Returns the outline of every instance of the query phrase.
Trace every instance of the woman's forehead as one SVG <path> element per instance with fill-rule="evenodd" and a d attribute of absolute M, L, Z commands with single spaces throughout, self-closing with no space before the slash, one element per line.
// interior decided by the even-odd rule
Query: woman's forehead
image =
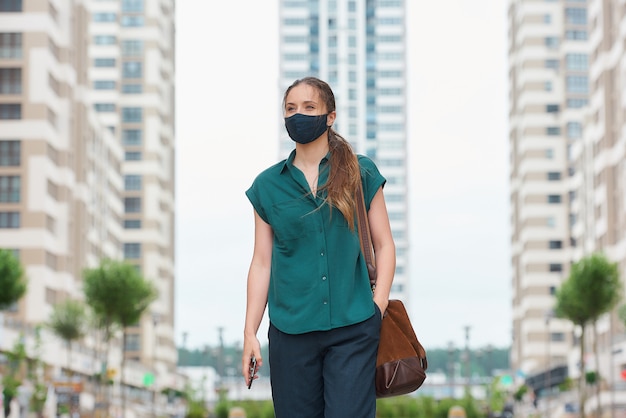
<path fill-rule="evenodd" d="M 294 101 L 310 101 L 319 102 L 319 93 L 316 88 L 304 83 L 302 83 L 292 88 L 287 96 L 287 102 Z"/>

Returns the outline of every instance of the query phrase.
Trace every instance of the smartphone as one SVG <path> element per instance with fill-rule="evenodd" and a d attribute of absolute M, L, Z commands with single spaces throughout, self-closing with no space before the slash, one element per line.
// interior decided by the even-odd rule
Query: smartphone
<path fill-rule="evenodd" d="M 252 357 L 250 361 L 249 370 L 249 374 L 248 389 L 252 389 L 251 388 L 254 378 L 254 376 L 256 372 L 256 368 L 257 362 L 255 357 Z"/>

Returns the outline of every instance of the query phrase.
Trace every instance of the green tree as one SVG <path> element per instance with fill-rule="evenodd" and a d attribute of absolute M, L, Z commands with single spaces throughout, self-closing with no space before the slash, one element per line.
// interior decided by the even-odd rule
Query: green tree
<path fill-rule="evenodd" d="M 586 257 L 573 264 L 568 278 L 557 291 L 555 313 L 559 317 L 568 319 L 581 328 L 580 360 L 581 368 L 579 383 L 580 409 L 582 416 L 584 416 L 586 367 L 584 362 L 585 346 L 585 330 L 587 325 L 592 325 L 593 331 L 593 352 L 598 365 L 598 357 L 596 323 L 600 317 L 614 308 L 621 298 L 621 284 L 617 264 L 611 262 L 602 254 L 596 253 Z M 601 390 L 597 384 L 596 391 Z M 601 415 L 600 406 L 597 413 Z"/>
<path fill-rule="evenodd" d="M 27 288 L 27 284 L 22 266 L 18 259 L 14 256 L 12 251 L 5 249 L 0 249 L 0 289 L 3 289 L 0 293 L 0 310 L 5 309 L 20 299 L 25 293 Z"/>
<path fill-rule="evenodd" d="M 72 342 L 82 339 L 86 333 L 87 327 L 87 320 L 85 307 L 83 303 L 77 300 L 68 300 L 54 305 L 52 313 L 47 326 L 51 329 L 53 333 L 65 342 L 67 346 L 67 364 L 68 376 L 71 376 L 71 368 Z"/>
<path fill-rule="evenodd" d="M 19 376 L 24 361 L 27 357 L 23 335 L 20 335 L 12 350 L 5 353 L 7 358 L 8 368 L 7 373 L 3 376 L 2 381 L 3 390 L 2 392 L 5 417 L 9 417 L 11 412 L 11 400 L 17 395 L 18 389 L 21 383 Z"/>
<path fill-rule="evenodd" d="M 33 392 L 31 395 L 29 402 L 30 410 L 35 413 L 38 418 L 43 418 L 43 411 L 47 397 L 47 385 L 43 382 L 45 365 L 41 358 L 42 339 L 41 336 L 41 326 L 37 326 L 35 329 L 34 344 L 34 350 L 29 369 L 29 377 L 33 383 Z"/>
<path fill-rule="evenodd" d="M 127 263 L 108 259 L 102 261 L 98 267 L 84 270 L 84 291 L 87 303 L 92 309 L 98 322 L 102 327 L 106 344 L 106 350 L 105 359 L 108 359 L 109 346 L 110 338 L 115 331 L 138 323 L 141 317 L 156 298 L 158 294 L 152 283 L 143 278 L 134 266 Z M 121 373 L 120 379 L 123 383 L 123 371 L 126 357 L 122 354 Z M 125 394 L 122 390 L 122 411 L 125 407 Z"/>

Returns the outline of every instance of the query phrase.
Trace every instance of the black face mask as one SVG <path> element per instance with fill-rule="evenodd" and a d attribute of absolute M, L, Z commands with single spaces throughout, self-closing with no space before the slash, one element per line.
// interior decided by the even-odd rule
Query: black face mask
<path fill-rule="evenodd" d="M 320 137 L 324 132 L 328 130 L 329 126 L 327 126 L 327 114 L 315 116 L 313 116 L 297 113 L 289 117 L 285 118 L 285 127 L 291 139 L 300 144 L 306 144 Z"/>

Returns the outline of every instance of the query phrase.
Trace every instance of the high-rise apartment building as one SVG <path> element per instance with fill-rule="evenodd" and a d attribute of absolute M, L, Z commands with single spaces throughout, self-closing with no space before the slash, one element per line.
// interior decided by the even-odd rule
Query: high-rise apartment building
<path fill-rule="evenodd" d="M 81 281 L 83 268 L 94 267 L 105 258 L 124 259 L 132 264 L 158 288 L 159 296 L 141 322 L 127 330 L 123 354 L 132 368 L 156 372 L 156 387 L 174 387 L 177 356 L 174 336 L 174 0 L 124 0 L 60 1 L 0 0 L 0 247 L 12 249 L 25 267 L 29 293 L 5 316 L 5 327 L 27 330 L 47 320 L 55 304 L 66 299 L 82 297 Z M 45 357 L 52 367 L 66 367 L 65 356 L 57 354 Z M 95 365 L 76 361 L 75 372 L 93 375 Z M 141 372 L 126 375 L 132 384 L 141 384 Z M 11 349 L 6 338 L 0 340 L 0 349 Z"/>
<path fill-rule="evenodd" d="M 122 190 L 121 243 L 123 258 L 137 267 L 145 277 L 154 281 L 160 297 L 151 307 L 152 311 L 135 329 L 129 329 L 126 338 L 126 357 L 148 363 L 155 362 L 164 370 L 174 371 L 177 357 L 174 341 L 174 88 L 174 0 L 99 0 L 91 2 L 89 30 L 87 40 L 89 44 L 88 67 L 89 100 L 102 126 L 113 134 L 122 148 L 121 174 L 123 178 Z"/>
<path fill-rule="evenodd" d="M 624 92 L 626 87 L 626 34 L 623 29 L 626 25 L 626 6 L 619 0 L 591 0 L 588 7 L 589 13 L 589 83 L 590 89 L 589 104 L 583 126 L 582 139 L 573 150 L 580 169 L 580 180 L 577 185 L 579 202 L 575 216 L 574 235 L 580 244 L 577 256 L 587 255 L 593 252 L 602 252 L 612 261 L 617 263 L 623 284 L 626 276 L 626 96 Z M 594 358 L 587 361 L 590 370 L 598 370 L 603 381 L 601 398 L 601 404 L 604 411 L 626 403 L 626 394 L 624 390 L 622 373 L 626 368 L 626 339 L 624 335 L 624 323 L 614 311 L 597 321 L 599 365 Z M 589 348 L 593 342 L 590 338 L 586 343 Z M 623 299 L 618 306 L 625 304 Z"/>
<path fill-rule="evenodd" d="M 598 371 L 602 381 L 600 403 L 602 410 L 624 404 L 626 399 L 620 374 L 626 367 L 626 341 L 623 337 L 624 326 L 614 310 L 596 321 L 597 341 L 589 331 L 581 342 L 580 333 L 566 321 L 553 318 L 549 310 L 555 305 L 554 290 L 567 277 L 569 264 L 595 252 L 601 252 L 618 265 L 620 276 L 626 278 L 626 124 L 624 96 L 626 58 L 624 48 L 626 37 L 621 29 L 626 24 L 626 7 L 618 0 L 590 0 L 532 1 L 511 1 L 509 9 L 510 43 L 509 47 L 511 176 L 514 336 L 512 355 L 513 365 L 529 375 L 535 389 L 545 392 L 547 382 L 559 366 L 565 366 L 570 378 L 579 378 L 581 360 L 589 371 Z M 589 354 L 596 345 L 599 356 L 579 357 L 581 343 Z M 589 392 L 589 408 L 598 409 L 598 399 Z"/>
<path fill-rule="evenodd" d="M 567 364 L 571 347 L 576 343 L 571 323 L 554 317 L 555 291 L 567 276 L 579 243 L 573 233 L 577 203 L 576 191 L 580 176 L 572 150 L 581 141 L 584 117 L 589 95 L 587 5 L 585 1 L 545 1 L 511 0 L 508 9 L 509 31 L 509 64 L 510 176 L 513 331 L 511 366 L 529 377 Z"/>
<path fill-rule="evenodd" d="M 397 249 L 397 265 L 391 297 L 399 297 L 409 302 L 408 221 L 407 148 L 407 86 L 405 4 L 404 0 L 312 0 L 280 0 L 280 66 L 279 92 L 281 101 L 285 89 L 296 80 L 308 76 L 316 76 L 328 82 L 334 91 L 337 103 L 337 119 L 333 127 L 354 146 L 357 152 L 372 157 L 387 180 L 385 195 L 393 234 Z M 295 147 L 283 128 L 279 150 L 283 158 Z"/>

